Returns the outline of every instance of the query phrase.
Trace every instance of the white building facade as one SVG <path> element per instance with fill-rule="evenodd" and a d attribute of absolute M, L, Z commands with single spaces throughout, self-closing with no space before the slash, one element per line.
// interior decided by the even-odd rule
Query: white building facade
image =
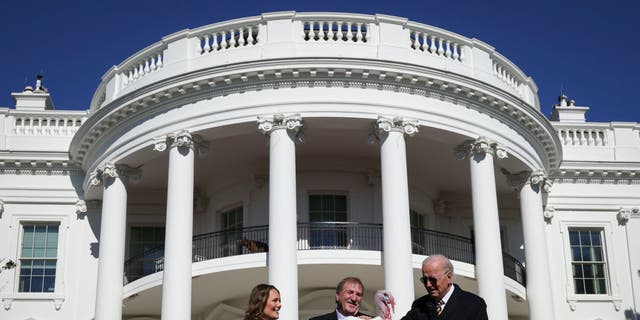
<path fill-rule="evenodd" d="M 87 112 L 54 110 L 50 93 L 39 83 L 14 95 L 16 107 L 0 109 L 0 240 L 1 319 L 242 319 L 250 289 L 259 282 L 271 283 L 280 289 L 283 301 L 280 319 L 305 319 L 334 309 L 335 284 L 345 276 L 359 276 L 365 284 L 364 311 L 373 312 L 373 292 L 384 287 L 395 294 L 397 319 L 406 313 L 414 299 L 427 293 L 418 279 L 423 258 L 441 252 L 453 260 L 457 284 L 484 297 L 491 319 L 637 319 L 640 302 L 640 222 L 640 124 L 635 122 L 587 123 L 587 109 L 562 96 L 549 118 L 541 114 L 535 82 L 488 44 L 438 28 L 388 15 L 280 12 L 222 22 L 169 35 L 106 71 Z"/>

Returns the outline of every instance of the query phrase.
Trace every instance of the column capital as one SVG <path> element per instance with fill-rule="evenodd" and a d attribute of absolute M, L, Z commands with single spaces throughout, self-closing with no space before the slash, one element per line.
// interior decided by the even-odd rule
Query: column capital
<path fill-rule="evenodd" d="M 276 114 L 272 116 L 259 116 L 257 120 L 258 126 L 258 130 L 264 134 L 269 134 L 272 130 L 283 129 L 290 130 L 299 131 L 303 124 L 301 116 L 298 114 L 289 115 L 285 116 L 284 114 Z"/>
<path fill-rule="evenodd" d="M 464 142 L 455 148 L 455 155 L 458 160 L 462 160 L 473 155 L 480 154 L 488 154 L 495 155 L 498 159 L 503 159 L 508 157 L 508 153 L 505 147 L 502 145 L 485 137 L 480 137 L 474 140 L 468 140 Z"/>
<path fill-rule="evenodd" d="M 393 131 L 397 132 L 401 132 L 411 137 L 419 132 L 418 126 L 419 127 L 418 121 L 416 119 L 397 117 L 391 117 L 379 116 L 376 122 L 376 128 L 378 132 L 389 132 Z"/>
<path fill-rule="evenodd" d="M 518 190 L 522 189 L 526 185 L 534 185 L 539 186 L 541 190 L 548 193 L 552 187 L 552 183 L 543 170 L 526 171 L 522 171 L 517 173 L 509 173 L 507 170 L 503 169 L 501 171 L 507 178 L 508 183 L 513 187 Z"/>
<path fill-rule="evenodd" d="M 98 167 L 91 175 L 91 185 L 96 186 L 102 183 L 107 179 L 123 178 L 127 178 L 134 182 L 139 180 L 142 176 L 142 171 L 138 168 L 133 168 L 126 165 L 118 164 L 111 162 L 107 162 Z"/>
<path fill-rule="evenodd" d="M 197 151 L 200 156 L 204 156 L 209 152 L 208 145 L 201 136 L 195 134 L 191 134 L 188 130 L 183 130 L 176 132 L 167 134 L 167 135 L 156 137 L 153 140 L 153 150 L 160 152 L 166 151 L 167 147 L 171 148 L 175 147 L 182 148 L 188 148 Z"/>

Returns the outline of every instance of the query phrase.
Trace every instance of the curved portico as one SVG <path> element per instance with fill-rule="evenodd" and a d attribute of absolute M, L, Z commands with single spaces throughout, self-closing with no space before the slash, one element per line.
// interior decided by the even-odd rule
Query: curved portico
<path fill-rule="evenodd" d="M 117 196 L 119 208 L 126 204 L 126 215 L 111 214 L 110 191 L 103 191 L 103 221 L 118 228 L 117 237 L 125 243 L 122 226 L 136 222 L 165 227 L 162 282 L 163 297 L 181 292 L 180 299 L 162 300 L 162 318 L 190 319 L 195 296 L 191 296 L 191 279 L 197 267 L 212 266 L 199 276 L 214 280 L 217 272 L 239 277 L 244 269 L 253 269 L 266 276 L 254 280 L 271 282 L 281 289 L 284 302 L 283 319 L 306 317 L 290 306 L 302 305 L 306 293 L 335 285 L 338 278 L 309 283 L 302 275 L 340 267 L 327 250 L 312 257 L 300 250 L 300 241 L 313 241 L 313 236 L 300 236 L 298 223 L 318 222 L 311 211 L 310 195 L 337 195 L 347 200 L 346 212 L 332 210 L 333 218 L 355 223 L 382 223 L 383 247 L 372 253 L 353 270 L 346 261 L 342 269 L 378 273 L 383 282 L 365 274 L 367 289 L 386 287 L 398 297 L 397 313 L 405 314 L 415 296 L 425 291 L 415 284 L 421 256 L 413 255 L 412 215 L 421 216 L 422 227 L 469 237 L 471 228 L 475 237 L 475 264 L 468 276 L 477 279 L 478 291 L 487 301 L 492 319 L 507 319 L 510 295 L 501 263 L 502 251 L 527 259 L 527 288 L 549 282 L 545 245 L 535 239 L 543 239 L 542 189 L 545 172 L 557 166 L 561 151 L 552 126 L 539 114 L 534 83 L 486 44 L 441 30 L 389 16 L 278 13 L 217 24 L 172 35 L 109 70 L 96 94 L 91 116 L 75 136 L 71 154 L 88 173 L 84 186 L 87 199 L 100 198 L 100 189 L 90 187 L 91 177 L 102 174 L 106 162 L 141 170 L 143 176 Z M 256 253 L 245 266 L 234 267 L 234 256 L 211 260 L 204 256 L 194 261 L 193 236 L 222 230 L 220 213 L 240 203 L 243 227 L 269 225 L 267 238 L 254 240 L 268 244 L 268 255 Z M 550 297 L 526 291 L 531 319 L 552 319 Z M 121 301 L 122 292 L 99 284 L 118 278 L 123 269 L 99 272 L 98 296 Z M 503 228 L 521 228 L 526 255 L 518 251 L 520 243 L 515 238 L 504 247 Z M 101 261 L 124 261 L 124 250 L 101 250 Z M 516 202 L 512 173 L 531 178 L 520 184 L 520 204 Z M 196 310 L 199 314 L 233 300 L 243 297 L 231 296 Z M 111 314 L 96 313 L 96 319 L 110 319 Z M 281 30 L 297 30 L 290 39 Z M 469 158 L 465 161 L 455 161 L 456 155 Z M 153 151 L 167 147 L 168 152 Z"/>

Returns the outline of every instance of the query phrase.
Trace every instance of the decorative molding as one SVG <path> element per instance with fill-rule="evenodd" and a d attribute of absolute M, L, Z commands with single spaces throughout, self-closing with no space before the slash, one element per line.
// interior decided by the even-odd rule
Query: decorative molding
<path fill-rule="evenodd" d="M 76 213 L 79 218 L 84 218 L 82 217 L 86 216 L 88 210 L 86 202 L 83 200 L 78 200 L 75 205 Z"/>
<path fill-rule="evenodd" d="M 508 157 L 508 153 L 505 147 L 500 144 L 485 137 L 480 137 L 474 140 L 468 140 L 462 143 L 462 144 L 455 148 L 455 155 L 458 160 L 462 160 L 472 155 L 481 154 L 481 153 L 495 155 L 499 159 L 503 159 Z"/>
<path fill-rule="evenodd" d="M 513 187 L 518 190 L 525 186 L 529 184 L 534 185 L 538 185 L 542 191 L 549 193 L 552 186 L 551 180 L 547 178 L 546 174 L 541 170 L 527 171 L 523 171 L 516 173 L 511 173 L 502 167 L 501 171 L 507 178 L 508 183 Z"/>
<path fill-rule="evenodd" d="M 546 224 L 550 224 L 553 217 L 554 217 L 556 209 L 552 206 L 548 206 L 544 209 L 543 213 L 544 221 L 548 223 Z"/>
<path fill-rule="evenodd" d="M 619 225 L 626 225 L 629 220 L 632 216 L 638 215 L 639 211 L 640 213 L 640 208 L 635 208 L 621 207 L 618 212 L 616 216 L 616 217 L 618 221 Z"/>
<path fill-rule="evenodd" d="M 54 306 L 56 310 L 60 310 L 63 303 L 64 303 L 65 299 L 63 298 L 55 298 L 57 299 L 53 299 Z"/>
<path fill-rule="evenodd" d="M 276 114 L 272 116 L 259 116 L 257 120 L 258 130 L 262 133 L 266 135 L 275 130 L 279 129 L 292 130 L 296 132 L 296 140 L 300 141 L 304 139 L 304 136 L 301 130 L 303 126 L 303 122 L 301 117 L 299 114 L 295 114 L 286 116 L 282 114 Z M 298 137 L 299 134 L 302 134 L 301 138 Z"/>
<path fill-rule="evenodd" d="M 183 75 L 177 79 L 165 80 L 154 83 L 145 91 L 149 94 L 138 95 L 134 98 L 130 95 L 121 96 L 98 109 L 88 120 L 89 124 L 80 128 L 79 136 L 71 153 L 74 160 L 84 161 L 93 143 L 107 132 L 112 130 L 113 125 L 141 111 L 152 109 L 163 112 L 172 107 L 171 101 L 178 99 L 194 101 L 200 99 L 246 92 L 280 88 L 313 87 L 338 87 L 371 89 L 406 93 L 454 102 L 488 114 L 505 122 L 512 123 L 514 127 L 522 127 L 529 136 L 529 140 L 537 142 L 540 153 L 545 154 L 548 167 L 555 168 L 559 165 L 560 144 L 554 129 L 547 122 L 545 117 L 529 111 L 530 107 L 525 102 L 506 92 L 496 91 L 495 87 L 472 80 L 462 78 L 454 74 L 447 74 L 454 82 L 443 80 L 439 71 L 413 67 L 394 62 L 378 62 L 373 66 L 354 60 L 342 59 L 340 63 L 349 63 L 351 68 L 322 67 L 317 65 L 335 63 L 335 59 L 330 58 L 320 59 L 298 59 L 298 67 L 281 67 L 270 62 L 259 61 L 243 65 L 243 69 L 250 67 L 261 70 L 255 73 L 246 73 L 241 70 L 216 78 L 217 68 L 194 74 Z M 403 77 L 398 77 L 397 69 L 402 69 Z M 208 74 L 212 75 L 207 81 L 201 79 Z M 179 88 L 171 85 L 178 82 L 182 83 Z M 307 63 L 313 63 L 316 67 L 309 67 Z M 462 80 L 471 81 L 468 85 Z"/>
<path fill-rule="evenodd" d="M 376 122 L 376 128 L 378 132 L 389 132 L 393 131 L 397 132 L 401 132 L 411 137 L 415 136 L 419 131 L 418 129 L 419 125 L 416 119 L 397 117 L 391 117 L 379 116 Z"/>
<path fill-rule="evenodd" d="M 13 299 L 11 298 L 3 298 L 2 300 L 4 309 L 9 311 L 12 305 Z"/>
<path fill-rule="evenodd" d="M 83 171 L 77 163 L 66 161 L 52 161 L 34 160 L 22 159 L 20 160 L 0 160 L 0 175 L 82 175 Z"/>
<path fill-rule="evenodd" d="M 567 302 L 571 311 L 575 311 L 577 308 L 577 301 L 573 300 L 567 300 Z"/>
<path fill-rule="evenodd" d="M 595 170 L 585 169 L 560 169 L 551 171 L 550 178 L 556 183 L 560 184 L 564 183 L 577 184 L 599 184 L 622 185 L 636 185 L 640 184 L 640 175 L 637 174 L 636 170 L 613 170 L 599 169 Z"/>
<path fill-rule="evenodd" d="M 615 309 L 618 313 L 622 308 L 622 300 L 620 299 L 618 300 L 614 300 L 612 301 Z"/>
<path fill-rule="evenodd" d="M 91 175 L 90 185 L 95 186 L 100 185 L 106 179 L 114 179 L 118 177 L 122 178 L 126 178 L 132 182 L 136 182 L 140 180 L 142 176 L 142 171 L 138 168 L 133 168 L 126 165 L 116 164 L 112 162 L 107 162 L 96 169 Z"/>

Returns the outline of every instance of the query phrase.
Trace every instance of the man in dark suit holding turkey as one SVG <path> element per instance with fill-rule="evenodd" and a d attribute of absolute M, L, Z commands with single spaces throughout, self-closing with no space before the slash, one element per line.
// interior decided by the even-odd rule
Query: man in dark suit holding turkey
<path fill-rule="evenodd" d="M 463 290 L 458 286 L 453 283 L 453 266 L 449 259 L 442 255 L 431 255 L 423 261 L 421 282 L 424 284 L 428 294 L 414 301 L 410 310 L 401 320 L 429 320 L 433 319 L 444 320 L 488 320 L 487 309 L 485 301 L 480 297 L 472 293 Z"/>

